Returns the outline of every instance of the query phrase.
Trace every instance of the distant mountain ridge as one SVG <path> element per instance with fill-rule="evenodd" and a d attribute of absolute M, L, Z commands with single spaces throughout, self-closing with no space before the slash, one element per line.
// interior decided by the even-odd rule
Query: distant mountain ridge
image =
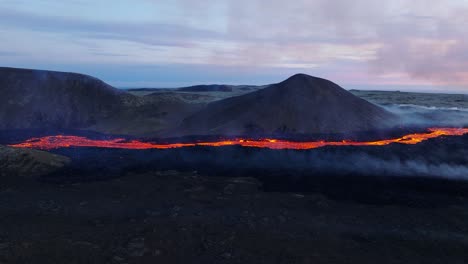
<path fill-rule="evenodd" d="M 125 90 L 129 92 L 148 92 L 148 94 L 151 92 L 208 92 L 232 92 L 236 89 L 244 90 L 245 91 L 254 90 L 262 88 L 262 86 L 250 85 L 238 85 L 216 84 L 211 84 L 209 85 L 196 85 L 183 87 L 169 88 L 126 88 Z"/>
<path fill-rule="evenodd" d="M 226 85 L 218 85 L 214 84 L 216 85 L 199 85 L 191 86 L 187 87 L 177 88 L 178 91 L 189 92 L 232 92 L 233 90 L 232 86 Z"/>

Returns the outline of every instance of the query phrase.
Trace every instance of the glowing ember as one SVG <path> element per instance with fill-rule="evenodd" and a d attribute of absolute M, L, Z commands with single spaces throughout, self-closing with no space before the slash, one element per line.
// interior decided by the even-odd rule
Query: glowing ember
<path fill-rule="evenodd" d="M 460 136 L 468 133 L 468 128 L 430 128 L 427 133 L 418 133 L 410 134 L 397 138 L 372 141 L 316 141 L 302 142 L 274 139 L 262 139 L 258 140 L 246 139 L 224 140 L 209 142 L 179 143 L 158 144 L 149 142 L 135 141 L 137 140 L 128 141 L 122 138 L 105 140 L 90 139 L 79 136 L 65 136 L 61 135 L 55 136 L 49 136 L 38 138 L 32 138 L 22 143 L 11 145 L 11 147 L 26 148 L 31 148 L 48 150 L 52 149 L 74 147 L 94 147 L 105 148 L 128 149 L 166 149 L 187 147 L 200 146 L 220 147 L 223 146 L 237 146 L 276 149 L 312 149 L 327 146 L 377 146 L 388 145 L 392 143 L 409 144 L 416 144 L 429 139 L 444 136 Z"/>

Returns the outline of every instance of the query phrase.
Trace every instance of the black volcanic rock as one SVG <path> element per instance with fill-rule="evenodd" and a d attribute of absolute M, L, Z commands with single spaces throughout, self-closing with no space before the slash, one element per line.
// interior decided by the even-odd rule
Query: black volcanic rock
<path fill-rule="evenodd" d="M 365 131 L 387 128 L 394 125 L 397 118 L 392 114 L 377 106 L 355 96 L 331 81 L 302 74 L 297 74 L 280 83 L 271 85 L 264 89 L 241 96 L 229 98 L 211 103 L 207 107 L 187 118 L 183 122 L 174 132 L 180 135 L 235 135 L 259 133 L 263 134 L 282 133 L 302 133 L 306 134 L 319 133 L 343 133 Z"/>
<path fill-rule="evenodd" d="M 111 115 L 122 108 L 125 100 L 129 95 L 93 77 L 82 74 L 11 68 L 0 68 L 0 129 L 47 128 L 81 128 L 90 126 Z"/>

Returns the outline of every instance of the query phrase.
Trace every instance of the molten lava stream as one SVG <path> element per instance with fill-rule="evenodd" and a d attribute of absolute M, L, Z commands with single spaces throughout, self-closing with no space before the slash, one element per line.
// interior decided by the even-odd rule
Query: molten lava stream
<path fill-rule="evenodd" d="M 460 136 L 468 133 L 468 128 L 431 128 L 425 133 L 418 133 L 410 134 L 397 138 L 372 141 L 314 141 L 302 142 L 274 139 L 261 139 L 257 140 L 247 139 L 223 140 L 209 142 L 175 143 L 159 144 L 155 143 L 138 141 L 137 140 L 127 141 L 121 138 L 105 140 L 89 139 L 85 137 L 77 136 L 66 136 L 62 135 L 54 136 L 48 136 L 29 139 L 22 143 L 10 145 L 11 147 L 24 148 L 30 148 L 48 150 L 60 148 L 77 147 L 92 147 L 105 148 L 128 149 L 166 149 L 187 147 L 200 146 L 218 147 L 227 146 L 237 146 L 276 149 L 312 149 L 327 146 L 379 146 L 388 145 L 393 143 L 408 144 L 417 144 L 426 140 L 443 136 Z"/>

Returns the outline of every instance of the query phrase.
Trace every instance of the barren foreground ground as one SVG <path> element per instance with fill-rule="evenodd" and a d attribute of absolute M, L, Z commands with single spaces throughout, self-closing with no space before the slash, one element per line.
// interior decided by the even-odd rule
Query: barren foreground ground
<path fill-rule="evenodd" d="M 265 192 L 259 182 L 252 178 L 207 177 L 194 172 L 152 171 L 139 174 L 129 173 L 120 178 L 97 182 L 61 184 L 5 177 L 0 186 L 0 263 L 230 263 L 468 263 L 468 223 L 467 198 L 452 194 L 408 193 L 408 200 L 392 200 L 392 193 L 375 193 L 381 197 L 389 197 L 385 203 L 374 203 L 370 196 L 368 202 L 334 198 L 319 193 Z"/>

